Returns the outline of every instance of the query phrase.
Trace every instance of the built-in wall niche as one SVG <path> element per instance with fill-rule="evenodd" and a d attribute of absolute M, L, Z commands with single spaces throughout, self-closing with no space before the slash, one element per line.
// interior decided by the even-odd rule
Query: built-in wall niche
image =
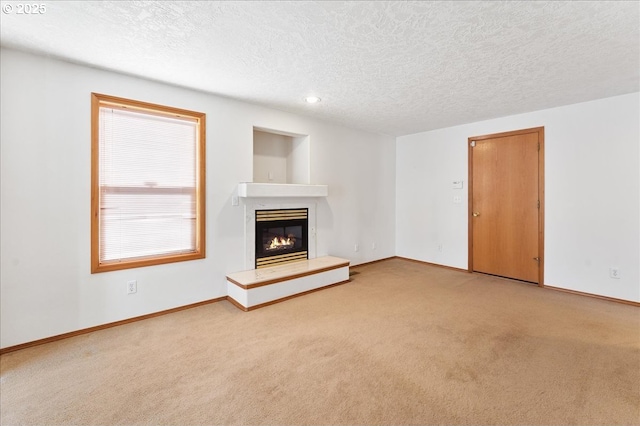
<path fill-rule="evenodd" d="M 261 128 L 254 127 L 253 132 L 253 183 L 301 184 L 310 184 L 309 161 L 309 136 Z"/>

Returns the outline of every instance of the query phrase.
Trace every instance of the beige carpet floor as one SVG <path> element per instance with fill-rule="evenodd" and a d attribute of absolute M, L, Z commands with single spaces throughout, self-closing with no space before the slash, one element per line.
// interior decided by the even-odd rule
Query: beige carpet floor
<path fill-rule="evenodd" d="M 352 268 L 352 282 L 247 313 L 224 301 L 3 355 L 0 360 L 0 418 L 2 425 L 97 424 L 203 424 L 580 424 L 640 424 L 640 308 L 546 289 L 503 279 L 449 270 L 398 259 Z"/>

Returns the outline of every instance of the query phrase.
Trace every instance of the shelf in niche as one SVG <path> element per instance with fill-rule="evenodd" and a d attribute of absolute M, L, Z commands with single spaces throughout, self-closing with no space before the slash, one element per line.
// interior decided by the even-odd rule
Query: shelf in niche
<path fill-rule="evenodd" d="M 290 184 L 262 183 L 255 183 L 245 182 L 238 185 L 238 196 L 245 198 L 270 197 L 324 197 L 328 196 L 328 185 Z"/>
<path fill-rule="evenodd" d="M 253 176 L 251 182 L 256 183 L 285 184 L 309 184 L 310 180 L 309 170 L 310 166 L 310 137 L 306 135 L 254 127 L 253 132 Z"/>

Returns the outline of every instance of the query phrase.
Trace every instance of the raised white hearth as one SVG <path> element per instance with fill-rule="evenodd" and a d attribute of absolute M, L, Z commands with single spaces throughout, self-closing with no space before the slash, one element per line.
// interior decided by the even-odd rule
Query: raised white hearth
<path fill-rule="evenodd" d="M 328 196 L 328 185 L 287 184 L 267 183 L 253 183 L 245 182 L 239 184 L 237 192 L 239 197 L 248 198 L 273 197 L 324 197 Z"/>
<path fill-rule="evenodd" d="M 248 311 L 262 307 L 325 287 L 345 283 L 349 281 L 349 260 L 328 256 L 266 268 L 238 272 L 227 275 L 227 292 L 229 301 L 241 309 Z"/>

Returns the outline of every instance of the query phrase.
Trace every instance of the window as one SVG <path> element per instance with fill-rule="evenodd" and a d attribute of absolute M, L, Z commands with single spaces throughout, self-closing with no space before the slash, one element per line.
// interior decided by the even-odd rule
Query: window
<path fill-rule="evenodd" d="M 92 273 L 204 258 L 205 254 L 205 114 L 92 93 Z"/>

